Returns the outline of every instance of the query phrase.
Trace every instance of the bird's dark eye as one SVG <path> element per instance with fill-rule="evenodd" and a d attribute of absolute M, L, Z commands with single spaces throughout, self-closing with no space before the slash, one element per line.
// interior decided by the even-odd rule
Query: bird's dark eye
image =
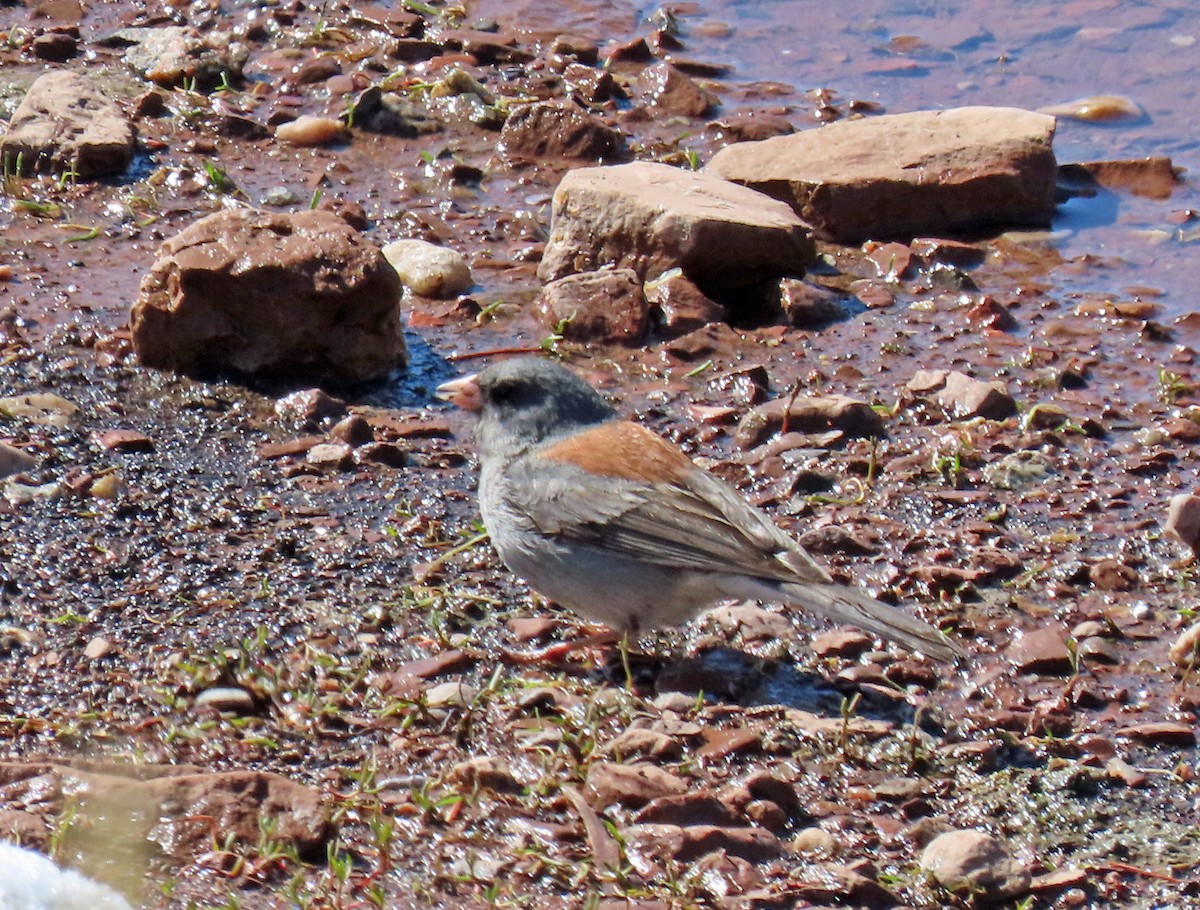
<path fill-rule="evenodd" d="M 489 396 L 493 402 L 501 404 L 508 403 L 514 400 L 519 392 L 519 388 L 517 383 L 510 381 L 499 381 L 492 386 Z"/>

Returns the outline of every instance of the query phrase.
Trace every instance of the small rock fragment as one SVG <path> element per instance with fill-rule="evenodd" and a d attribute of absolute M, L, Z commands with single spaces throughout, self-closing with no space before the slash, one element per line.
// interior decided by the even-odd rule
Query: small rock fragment
<path fill-rule="evenodd" d="M 831 856 L 835 854 L 837 843 L 836 839 L 833 835 L 821 828 L 815 826 L 802 829 L 792 838 L 790 845 L 795 852 L 804 856 Z"/>
<path fill-rule="evenodd" d="M 89 641 L 84 650 L 84 656 L 90 659 L 95 660 L 105 657 L 114 651 L 115 647 L 112 641 L 101 636 L 97 636 Z"/>
<path fill-rule="evenodd" d="M 359 414 L 352 414 L 339 422 L 332 427 L 329 434 L 331 439 L 345 443 L 353 448 L 357 448 L 374 440 L 373 431 L 369 422 Z"/>
<path fill-rule="evenodd" d="M 676 268 L 663 273 L 655 279 L 646 282 L 643 289 L 646 299 L 651 305 L 656 324 L 663 334 L 671 337 L 686 334 L 714 322 L 724 322 L 727 316 L 725 307 L 709 298 L 692 282 L 683 275 L 682 269 Z"/>
<path fill-rule="evenodd" d="M 550 53 L 561 57 L 571 58 L 589 66 L 596 64 L 599 60 L 599 48 L 596 42 L 588 38 L 570 34 L 560 34 L 554 38 L 549 47 Z"/>
<path fill-rule="evenodd" d="M 724 827 L 737 827 L 742 823 L 714 794 L 703 791 L 695 791 L 688 793 L 658 797 L 652 800 L 637 813 L 634 820 L 640 823 L 654 823 L 684 826 L 701 825 L 712 825 Z"/>
<path fill-rule="evenodd" d="M 936 370 L 917 372 L 907 385 L 908 390 L 920 395 L 933 395 L 941 406 L 952 415 L 959 418 L 981 417 L 993 420 L 1002 420 L 1016 413 L 1016 404 L 1001 382 L 983 382 L 958 371 Z"/>
<path fill-rule="evenodd" d="M 104 450 L 128 452 L 146 452 L 153 451 L 154 444 L 152 439 L 139 431 L 128 429 L 109 429 L 99 431 L 94 434 L 95 440 Z"/>
<path fill-rule="evenodd" d="M 445 709 L 450 708 L 464 708 L 470 705 L 478 695 L 478 690 L 469 684 L 458 681 L 451 681 L 432 686 L 426 689 L 424 693 L 425 703 L 431 708 Z"/>
<path fill-rule="evenodd" d="M 521 790 L 522 786 L 510 769 L 508 762 L 494 756 L 481 756 L 458 763 L 450 771 L 450 779 L 471 788 L 480 787 L 500 793 L 515 793 Z"/>
<path fill-rule="evenodd" d="M 602 747 L 601 751 L 621 761 L 633 758 L 646 758 L 658 760 L 671 760 L 679 757 L 682 753 L 682 747 L 679 742 L 662 732 L 644 728 L 629 728 Z"/>
<path fill-rule="evenodd" d="M 689 117 L 704 117 L 717 105 L 715 97 L 670 63 L 661 62 L 650 66 L 643 70 L 638 79 L 639 86 L 652 105 L 662 111 Z"/>
<path fill-rule="evenodd" d="M 79 37 L 77 28 L 74 34 L 58 31 L 51 32 L 35 37 L 31 45 L 31 49 L 35 56 L 41 59 L 54 62 L 64 62 L 75 56 L 78 51 Z"/>
<path fill-rule="evenodd" d="M 225 32 L 202 33 L 195 28 L 166 26 L 125 28 L 114 34 L 113 40 L 131 45 L 125 53 L 125 61 L 134 70 L 152 82 L 167 88 L 186 85 L 201 91 L 209 91 L 224 85 L 235 85 L 241 82 L 243 68 L 249 56 L 249 48 Z"/>
<path fill-rule="evenodd" d="M 1145 114 L 1141 107 L 1133 100 L 1123 96 L 1113 95 L 1096 95 L 1069 102 L 1040 108 L 1039 113 L 1062 118 L 1091 122 L 1135 121 L 1143 118 Z"/>
<path fill-rule="evenodd" d="M 201 691 L 195 699 L 194 706 L 197 710 L 206 708 L 221 712 L 227 712 L 244 715 L 254 711 L 255 703 L 253 696 L 245 689 L 238 687 L 214 687 Z"/>
<path fill-rule="evenodd" d="M 872 637 L 858 630 L 850 629 L 836 629 L 814 636 L 811 642 L 811 650 L 821 658 L 840 657 L 852 660 L 873 648 L 875 642 Z"/>
<path fill-rule="evenodd" d="M 332 118 L 307 115 L 303 115 L 293 120 L 279 124 L 275 129 L 275 138 L 293 145 L 310 147 L 324 145 L 343 137 L 346 131 L 339 121 Z"/>
<path fill-rule="evenodd" d="M 1192 724 L 1170 721 L 1151 722 L 1123 727 L 1116 731 L 1118 736 L 1135 739 L 1151 744 L 1189 746 L 1195 743 L 1195 731 Z"/>
<path fill-rule="evenodd" d="M 1132 568 L 1121 563 L 1114 559 L 1108 558 L 1097 561 L 1088 568 L 1088 578 L 1092 585 L 1099 590 L 1108 591 L 1130 591 L 1138 584 L 1139 578 L 1138 573 Z"/>
<path fill-rule="evenodd" d="M 32 470 L 37 465 L 37 459 L 33 456 L 18 448 L 7 443 L 0 443 L 0 479 Z"/>
<path fill-rule="evenodd" d="M 594 799 L 590 800 L 598 809 L 617 804 L 636 809 L 660 797 L 679 795 L 687 792 L 688 786 L 682 779 L 654 765 L 646 763 L 623 764 L 601 761 L 592 763 L 588 770 L 587 785 Z"/>
<path fill-rule="evenodd" d="M 355 461 L 352 447 L 344 442 L 336 442 L 332 443 L 323 443 L 312 446 L 306 454 L 306 462 L 318 468 L 333 470 L 347 470 L 353 467 Z"/>
<path fill-rule="evenodd" d="M 1114 756 L 1106 762 L 1105 770 L 1108 777 L 1119 780 L 1127 786 L 1133 788 L 1145 787 L 1149 780 L 1149 775 L 1135 768 L 1118 756 Z"/>
<path fill-rule="evenodd" d="M 822 286 L 796 279 L 788 278 L 780 282 L 780 305 L 790 325 L 801 328 L 817 326 L 844 318 L 847 312 L 840 294 Z"/>
<path fill-rule="evenodd" d="M 839 395 L 829 396 L 801 396 L 777 398 L 756 407 L 747 413 L 739 423 L 735 438 L 737 445 L 744 450 L 753 448 L 777 433 L 788 432 L 815 433 L 835 429 L 856 437 L 883 436 L 885 431 L 881 416 L 865 402 Z"/>
<path fill-rule="evenodd" d="M 722 849 L 730 857 L 738 857 L 752 863 L 769 862 L 782 854 L 782 845 L 776 836 L 770 832 L 759 828 L 741 827 L 730 828 L 707 825 L 697 825 L 685 827 L 663 824 L 635 824 L 623 831 L 631 853 L 663 862 L 672 859 L 679 863 L 691 863 L 703 856 Z"/>
<path fill-rule="evenodd" d="M 1170 158 L 1163 156 L 1151 156 L 1140 159 L 1086 162 L 1071 167 L 1081 169 L 1096 183 L 1105 188 L 1126 190 L 1136 195 L 1159 200 L 1168 199 L 1181 183 L 1180 175 Z"/>
<path fill-rule="evenodd" d="M 1049 627 L 1023 634 L 1011 643 L 1006 652 L 1009 661 L 1022 672 L 1042 674 L 1059 674 L 1072 672 L 1073 664 L 1072 655 L 1063 636 L 1056 630 Z"/>
<path fill-rule="evenodd" d="M 638 344 L 645 334 L 649 319 L 649 308 L 636 273 L 629 269 L 608 269 L 572 275 L 551 282 L 544 287 L 537 300 L 536 309 L 543 324 L 559 331 L 564 338 L 581 343 Z"/>
<path fill-rule="evenodd" d="M 1200 665 L 1200 623 L 1196 623 L 1180 634 L 1169 650 L 1170 659 L 1176 666 L 1189 671 Z"/>
<path fill-rule="evenodd" d="M 625 144 L 624 135 L 571 102 L 538 102 L 517 107 L 509 115 L 502 129 L 500 139 L 504 151 L 511 156 L 540 162 L 549 159 L 561 159 L 591 161 L 614 160 L 624 155 Z"/>
<path fill-rule="evenodd" d="M 943 834 L 933 840 L 923 851 L 919 859 L 919 866 L 934 877 L 939 884 L 953 892 L 966 892 L 981 900 L 998 901 L 1022 895 L 1029 890 L 1031 879 L 1029 871 L 1008 853 L 1003 844 L 996 838 L 983 832 L 972 830 L 955 830 Z"/>
<path fill-rule="evenodd" d="M 474 283 L 466 257 L 456 251 L 421 240 L 403 239 L 387 244 L 383 249 L 383 255 L 396 271 L 404 285 L 420 296 L 438 299 L 451 299 L 469 290 Z"/>

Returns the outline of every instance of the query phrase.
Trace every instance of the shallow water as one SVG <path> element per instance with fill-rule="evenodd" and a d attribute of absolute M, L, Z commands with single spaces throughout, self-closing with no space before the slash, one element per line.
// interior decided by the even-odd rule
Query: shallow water
<path fill-rule="evenodd" d="M 799 128 L 820 124 L 813 101 L 804 95 L 825 88 L 843 114 L 850 101 L 874 102 L 890 113 L 968 105 L 1003 105 L 1037 109 L 1099 95 L 1123 95 L 1141 108 L 1145 116 L 1116 121 L 1087 122 L 1060 117 L 1055 147 L 1059 163 L 1165 156 L 1189 172 L 1200 166 L 1200 147 L 1193 124 L 1199 85 L 1193 76 L 1200 58 L 1200 26 L 1191 3 L 1166 0 L 1134 5 L 1113 0 L 1085 0 L 1048 7 L 1035 1 L 930 3 L 870 1 L 849 6 L 791 0 L 699 0 L 673 5 L 688 58 L 734 65 L 734 71 L 722 81 L 725 108 L 746 105 L 777 109 Z M 1186 181 L 1166 200 L 1144 199 L 1125 192 L 1072 201 L 1061 208 L 1050 243 L 1069 261 L 1087 255 L 1106 257 L 1105 269 L 1074 270 L 1062 278 L 1064 289 L 1129 296 L 1131 289 L 1146 297 L 1159 290 L 1166 315 L 1178 316 L 1196 309 L 1192 290 L 1200 281 L 1200 262 L 1194 254 L 1195 224 L 1173 224 L 1171 213 L 1200 208 L 1196 187 Z M 646 33 L 657 4 L 575 3 L 525 6 L 517 20 L 532 32 L 575 30 L 597 37 Z M 487 1 L 478 10 L 502 18 L 505 5 Z"/>

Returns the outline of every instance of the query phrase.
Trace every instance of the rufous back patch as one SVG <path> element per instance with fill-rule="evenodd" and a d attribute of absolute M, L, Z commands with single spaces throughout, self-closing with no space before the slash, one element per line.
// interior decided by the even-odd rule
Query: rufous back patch
<path fill-rule="evenodd" d="M 695 467 L 690 459 L 673 445 L 637 424 L 626 422 L 610 422 L 575 435 L 552 446 L 540 453 L 541 457 L 554 461 L 569 463 L 594 474 L 652 483 L 681 482 Z"/>

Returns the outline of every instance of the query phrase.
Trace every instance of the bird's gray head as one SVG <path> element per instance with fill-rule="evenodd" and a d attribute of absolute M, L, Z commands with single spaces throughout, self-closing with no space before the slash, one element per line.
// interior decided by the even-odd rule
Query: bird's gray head
<path fill-rule="evenodd" d="M 548 360 L 530 357 L 507 360 L 488 367 L 475 376 L 450 382 L 439 387 L 438 396 L 479 414 L 475 440 L 482 455 L 512 456 L 551 439 L 614 419 L 615 413 L 589 384 L 558 364 Z"/>

